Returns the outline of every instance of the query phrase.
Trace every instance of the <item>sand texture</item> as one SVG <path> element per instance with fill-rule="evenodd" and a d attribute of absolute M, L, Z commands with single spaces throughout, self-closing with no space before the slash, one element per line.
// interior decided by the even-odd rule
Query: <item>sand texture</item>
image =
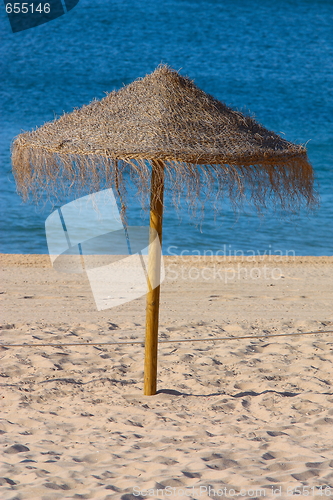
<path fill-rule="evenodd" d="M 333 498 L 333 257 L 303 257 L 275 260 L 269 258 L 246 261 L 242 259 L 165 258 L 166 277 L 161 289 L 160 340 L 174 340 L 159 345 L 158 392 L 155 396 L 143 396 L 143 348 L 145 317 L 145 296 L 112 309 L 97 311 L 86 274 L 60 273 L 51 268 L 49 256 L 1 255 L 0 260 L 1 344 L 30 343 L 35 347 L 0 347 L 0 429 L 1 449 L 0 500 L 112 499 L 133 500 L 137 498 L 191 498 L 195 500 L 213 498 Z M 137 344 L 103 345 L 35 346 L 47 343 L 57 344 L 123 342 L 133 340 Z M 320 332 L 310 335 L 270 337 L 274 334 L 311 332 Z M 208 339 L 212 341 L 176 342 L 181 339 Z M 239 336 L 251 336 L 245 339 L 231 339 Z M 232 337 L 228 340 L 213 340 L 221 337 Z"/>

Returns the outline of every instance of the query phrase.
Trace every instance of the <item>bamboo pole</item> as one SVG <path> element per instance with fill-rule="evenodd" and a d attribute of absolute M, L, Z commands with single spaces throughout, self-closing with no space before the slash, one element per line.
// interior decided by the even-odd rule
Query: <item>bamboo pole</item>
<path fill-rule="evenodd" d="M 150 209 L 150 231 L 148 261 L 148 289 L 146 307 L 146 326 L 145 349 L 144 374 L 144 395 L 152 395 L 156 394 L 157 365 L 158 338 L 159 305 L 160 293 L 160 280 L 161 258 L 162 236 L 163 201 L 164 181 L 164 166 L 163 161 L 156 160 L 152 162 L 151 188 Z M 156 232 L 158 236 L 156 239 Z"/>

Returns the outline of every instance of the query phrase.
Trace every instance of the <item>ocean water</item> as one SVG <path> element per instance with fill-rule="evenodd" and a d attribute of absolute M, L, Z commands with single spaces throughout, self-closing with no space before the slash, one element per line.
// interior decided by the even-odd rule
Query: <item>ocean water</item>
<path fill-rule="evenodd" d="M 0 181 L 1 236 L 0 253 L 47 253 L 45 221 L 54 208 L 48 203 L 25 205 L 17 194 L 10 161 L 10 147 L 12 139 L 23 130 L 29 130 L 86 103 L 151 72 L 162 62 L 192 78 L 199 87 L 231 106 L 252 115 L 266 127 L 284 135 L 288 140 L 307 145 L 309 158 L 314 167 L 320 207 L 310 214 L 304 209 L 295 218 L 284 217 L 267 208 L 260 217 L 247 207 L 235 214 L 229 202 L 225 202 L 221 216 L 214 220 L 214 212 L 208 203 L 201 224 L 191 218 L 184 203 L 178 214 L 173 208 L 167 193 L 163 241 L 163 254 L 218 252 L 251 254 L 256 253 L 286 253 L 298 255 L 333 255 L 333 2 L 329 0 L 253 0 L 193 0 L 137 1 L 80 0 L 79 4 L 66 15 L 36 28 L 13 34 L 4 10 L 0 9 Z M 133 193 L 130 197 L 128 216 L 130 225 L 146 225 L 148 220 Z"/>

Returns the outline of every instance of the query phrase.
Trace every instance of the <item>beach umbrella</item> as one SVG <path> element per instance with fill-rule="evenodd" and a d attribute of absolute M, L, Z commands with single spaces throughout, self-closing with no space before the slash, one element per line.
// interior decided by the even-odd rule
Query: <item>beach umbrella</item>
<path fill-rule="evenodd" d="M 203 201 L 213 190 L 217 200 L 226 194 L 234 204 L 248 199 L 259 209 L 272 200 L 283 209 L 295 211 L 304 203 L 310 207 L 315 201 L 313 190 L 313 172 L 304 146 L 294 144 L 263 127 L 252 118 L 230 108 L 198 88 L 192 81 L 166 66 L 161 65 L 151 74 L 84 106 L 43 125 L 36 130 L 19 134 L 12 143 L 13 170 L 19 193 L 26 199 L 30 194 L 37 198 L 77 189 L 94 192 L 104 187 L 114 187 L 120 196 L 123 216 L 126 209 L 126 181 L 130 178 L 134 181 L 143 200 L 150 194 L 150 221 L 151 235 L 148 259 L 148 283 L 146 323 L 144 393 L 150 395 L 156 392 L 159 299 L 160 244 L 156 244 L 156 231 L 161 244 L 164 184 L 173 192 L 173 200 L 177 204 L 181 192 L 185 192 L 190 204 L 202 206 Z M 123 176 L 129 170 L 130 175 Z"/>

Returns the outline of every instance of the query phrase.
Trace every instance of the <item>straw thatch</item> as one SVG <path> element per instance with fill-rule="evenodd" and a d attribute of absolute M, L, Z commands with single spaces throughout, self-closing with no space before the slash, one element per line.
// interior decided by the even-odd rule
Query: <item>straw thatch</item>
<path fill-rule="evenodd" d="M 313 202 L 313 170 L 307 159 L 306 149 L 302 146 L 293 144 L 261 126 L 252 118 L 233 110 L 196 87 L 193 82 L 165 66 L 160 66 L 151 74 L 109 94 L 100 101 L 95 101 L 42 126 L 34 131 L 22 133 L 13 141 L 12 154 L 13 169 L 19 191 L 26 199 L 30 193 L 37 197 L 41 192 L 58 193 L 60 188 L 83 189 L 93 192 L 103 187 L 114 186 L 119 192 L 126 190 L 122 177 L 124 170 L 129 169 L 142 194 L 148 193 L 152 160 L 161 160 L 165 162 L 166 179 L 176 197 L 185 188 L 192 203 L 198 200 L 202 193 L 207 194 L 213 185 L 217 186 L 216 197 L 227 193 L 234 203 L 246 195 L 259 207 L 271 198 L 279 201 L 282 207 L 295 209 L 304 201 L 310 206 Z"/>

